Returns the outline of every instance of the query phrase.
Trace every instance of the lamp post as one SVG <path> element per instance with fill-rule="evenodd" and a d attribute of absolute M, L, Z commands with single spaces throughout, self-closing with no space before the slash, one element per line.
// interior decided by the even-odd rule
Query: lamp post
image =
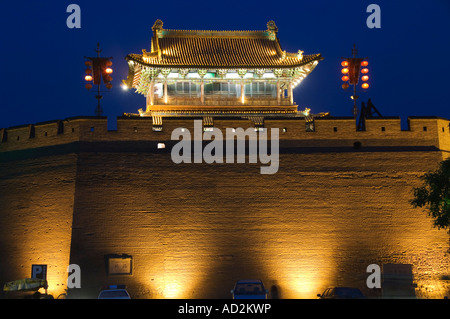
<path fill-rule="evenodd" d="M 366 82 L 370 79 L 368 75 L 369 69 L 367 68 L 368 64 L 367 58 L 356 58 L 357 52 L 356 45 L 354 45 L 352 51 L 352 58 L 342 58 L 341 64 L 342 68 L 341 72 L 343 75 L 341 79 L 344 83 L 343 82 L 342 87 L 345 91 L 350 85 L 353 85 L 353 94 L 350 98 L 354 101 L 353 113 L 356 120 L 358 112 L 356 101 L 359 98 L 356 94 L 356 89 L 360 79 L 363 83 L 361 85 L 361 89 L 365 90 L 369 88 L 369 84 Z"/>
<path fill-rule="evenodd" d="M 112 79 L 111 75 L 113 71 L 111 67 L 112 63 L 111 61 L 112 57 L 107 58 L 103 57 L 99 57 L 101 52 L 99 43 L 98 42 L 96 51 L 97 53 L 97 57 L 86 57 L 85 65 L 87 66 L 85 79 L 87 83 L 85 87 L 88 90 L 92 89 L 93 85 L 97 85 L 97 93 L 96 97 L 97 101 L 97 106 L 95 110 L 96 116 L 101 116 L 103 112 L 99 101 L 104 97 L 100 94 L 100 87 L 103 82 L 109 91 L 112 87 L 111 83 Z"/>

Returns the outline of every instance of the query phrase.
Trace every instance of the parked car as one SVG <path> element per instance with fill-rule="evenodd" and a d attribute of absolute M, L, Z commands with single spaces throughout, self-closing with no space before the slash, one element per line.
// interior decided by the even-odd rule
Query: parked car
<path fill-rule="evenodd" d="M 124 285 L 111 285 L 106 287 L 101 290 L 98 296 L 98 299 L 131 299 L 131 298 Z"/>
<path fill-rule="evenodd" d="M 262 281 L 260 280 L 240 280 L 236 282 L 234 289 L 230 290 L 234 300 L 235 299 L 267 299 L 268 290 L 266 290 Z"/>
<path fill-rule="evenodd" d="M 358 288 L 346 287 L 330 287 L 332 288 L 327 288 L 322 294 L 318 294 L 319 299 L 366 299 L 366 298 L 362 292 Z"/>

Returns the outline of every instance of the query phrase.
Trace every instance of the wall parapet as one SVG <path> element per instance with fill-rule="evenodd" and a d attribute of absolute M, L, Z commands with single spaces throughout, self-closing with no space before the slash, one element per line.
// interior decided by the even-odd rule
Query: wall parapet
<path fill-rule="evenodd" d="M 429 117 L 409 116 L 408 121 L 408 129 L 401 129 L 401 117 L 389 117 L 366 119 L 366 128 L 363 132 L 356 129 L 356 120 L 351 117 L 323 117 L 314 119 L 313 127 L 304 117 L 288 117 L 282 118 L 272 117 L 264 118 L 262 124 L 266 129 L 278 128 L 280 140 L 295 144 L 322 147 L 360 146 L 377 147 L 409 146 L 434 147 L 440 150 L 450 152 L 450 120 L 435 116 Z M 4 152 L 81 142 L 148 141 L 170 141 L 173 129 L 182 127 L 193 131 L 195 118 L 202 121 L 203 117 L 163 117 L 161 123 L 155 124 L 151 117 L 132 117 L 123 115 L 117 118 L 117 130 L 108 130 L 108 121 L 107 117 L 84 116 L 74 117 L 58 120 L 23 125 L 0 129 L 0 152 Z M 203 124 L 215 127 L 225 132 L 226 128 L 250 128 L 255 126 L 255 122 L 251 118 L 227 117 L 214 117 Z"/>

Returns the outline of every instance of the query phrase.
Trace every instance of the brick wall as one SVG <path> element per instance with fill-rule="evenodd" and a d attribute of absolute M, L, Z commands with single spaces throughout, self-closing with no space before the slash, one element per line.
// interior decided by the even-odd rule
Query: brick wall
<path fill-rule="evenodd" d="M 369 294 L 376 294 L 365 289 L 366 267 L 371 263 L 413 263 L 418 297 L 442 298 L 448 291 L 448 282 L 439 278 L 449 273 L 448 234 L 432 228 L 431 220 L 420 210 L 412 209 L 409 204 L 413 186 L 417 185 L 419 176 L 436 165 L 443 156 L 440 152 L 376 152 L 372 153 L 281 154 L 279 173 L 270 176 L 259 174 L 259 164 L 172 164 L 169 154 L 141 153 L 83 153 L 79 160 L 71 261 L 78 264 L 90 274 L 83 277 L 85 290 L 76 293 L 94 295 L 100 285 L 120 283 L 127 284 L 134 296 L 142 298 L 228 298 L 230 290 L 237 279 L 261 278 L 269 288 L 276 286 L 281 298 L 312 298 L 329 285 L 350 285 L 359 287 Z M 103 256 L 108 254 L 132 255 L 134 268 L 132 276 L 106 276 Z"/>
<path fill-rule="evenodd" d="M 67 273 L 67 267 L 69 263 L 73 208 L 75 188 L 77 155 L 73 153 L 64 155 L 50 155 L 37 158 L 20 159 L 0 162 L 0 283 L 2 287 L 5 282 L 31 277 L 31 264 L 48 264 L 48 280 L 51 292 L 57 296 L 66 289 Z"/>
<path fill-rule="evenodd" d="M 32 263 L 50 264 L 51 293 L 64 289 L 65 269 L 70 262 L 80 265 L 82 270 L 82 289 L 70 291 L 73 297 L 96 297 L 100 287 L 107 284 L 126 284 L 135 298 L 228 298 L 230 290 L 237 279 L 260 278 L 271 291 L 276 287 L 280 298 L 313 298 L 327 286 L 338 285 L 358 286 L 368 294 L 377 295 L 381 293 L 365 290 L 366 268 L 369 264 L 404 263 L 413 265 L 417 297 L 440 298 L 449 294 L 449 238 L 446 232 L 432 227 L 432 220 L 421 210 L 410 207 L 412 188 L 420 183 L 419 176 L 432 169 L 448 154 L 449 140 L 448 119 L 410 118 L 410 131 L 401 131 L 397 119 L 374 120 L 367 123 L 367 132 L 354 132 L 352 119 L 325 119 L 316 121 L 316 132 L 304 132 L 304 120 L 267 120 L 264 126 L 286 128 L 279 136 L 286 145 L 296 147 L 280 154 L 280 169 L 275 175 L 260 175 L 260 164 L 174 164 L 170 157 L 170 149 L 158 150 L 154 147 L 158 141 L 168 142 L 172 128 L 181 127 L 192 129 L 192 121 L 173 119 L 165 121 L 163 132 L 153 132 L 150 119 L 118 119 L 117 131 L 108 131 L 105 119 L 73 119 L 73 129 L 65 129 L 58 142 L 40 139 L 39 148 L 32 148 L 21 138 L 17 141 L 14 134 L 27 134 L 27 128 L 8 129 L 8 141 L 0 144 L 1 282 L 30 275 Z M 107 276 L 104 256 L 111 254 L 129 254 L 133 260 L 133 275 Z M 218 128 L 251 126 L 250 121 L 215 120 Z M 35 128 L 35 144 L 46 127 Z M 363 149 L 353 149 L 354 141 L 362 141 Z M 66 148 L 76 142 L 76 148 Z M 326 148 L 309 150 L 313 146 Z M 404 148 L 417 146 L 429 148 Z"/>

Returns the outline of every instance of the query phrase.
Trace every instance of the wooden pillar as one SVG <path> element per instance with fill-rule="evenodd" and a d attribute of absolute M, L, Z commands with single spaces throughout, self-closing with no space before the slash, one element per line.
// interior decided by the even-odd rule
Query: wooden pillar
<path fill-rule="evenodd" d="M 150 86 L 150 91 L 151 89 L 150 96 L 150 105 L 154 105 L 154 84 L 155 86 L 154 80 L 152 80 Z"/>
<path fill-rule="evenodd" d="M 281 97 L 280 86 L 280 82 L 281 81 L 277 80 L 277 101 L 278 105 L 281 105 Z"/>
<path fill-rule="evenodd" d="M 244 104 L 245 102 L 245 90 L 244 81 L 245 80 L 241 79 L 241 103 Z"/>
<path fill-rule="evenodd" d="M 168 86 L 167 83 L 167 79 L 165 79 L 164 82 L 164 103 L 166 104 L 168 103 L 168 99 L 167 86 Z"/>
<path fill-rule="evenodd" d="M 204 82 L 202 78 L 201 83 L 201 103 L 203 106 L 205 102 L 204 89 Z"/>
<path fill-rule="evenodd" d="M 150 107 L 154 105 L 154 79 L 152 79 L 150 85 L 149 91 L 147 95 L 147 112 L 151 111 L 150 110 Z"/>
<path fill-rule="evenodd" d="M 288 94 L 290 103 L 290 105 L 293 105 L 293 91 L 292 84 L 293 83 L 289 82 L 288 90 Z"/>
<path fill-rule="evenodd" d="M 146 97 L 146 112 L 149 112 L 150 111 L 151 101 L 151 86 L 148 90 Z"/>

